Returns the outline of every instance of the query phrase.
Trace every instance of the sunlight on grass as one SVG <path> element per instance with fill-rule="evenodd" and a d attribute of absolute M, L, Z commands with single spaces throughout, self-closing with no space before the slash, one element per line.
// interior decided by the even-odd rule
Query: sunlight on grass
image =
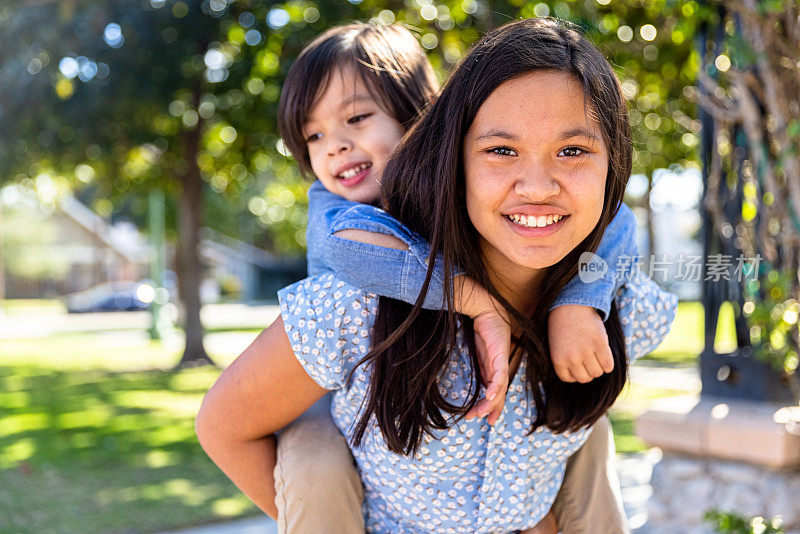
<path fill-rule="evenodd" d="M 36 449 L 33 439 L 29 438 L 22 438 L 6 447 L 0 455 L 0 465 L 5 464 L 14 464 L 24 460 L 27 460 L 33 456 Z"/>
<path fill-rule="evenodd" d="M 242 495 L 228 498 L 218 499 L 212 504 L 212 508 L 215 513 L 221 516 L 226 516 L 233 517 L 241 514 L 253 505 Z"/>
<path fill-rule="evenodd" d="M 62 314 L 66 313 L 66 308 L 61 300 L 55 299 L 4 299 L 0 301 L 0 309 L 10 317 L 22 315 L 29 315 L 33 314 L 37 315 L 46 314 Z"/>
<path fill-rule="evenodd" d="M 685 396 L 687 392 L 672 389 L 648 387 L 643 385 L 629 382 L 609 413 L 614 433 L 617 452 L 622 453 L 642 452 L 648 449 L 645 443 L 634 435 L 634 423 L 637 416 L 651 407 L 657 400 L 673 396 Z"/>
<path fill-rule="evenodd" d="M 0 531 L 24 533 L 57 532 L 152 532 L 256 513 L 256 509 L 204 454 L 194 435 L 193 420 L 203 396 L 219 374 L 219 368 L 202 367 L 171 371 L 181 354 L 173 347 L 152 342 L 144 336 L 126 334 L 119 348 L 109 348 L 113 337 L 104 332 L 100 337 L 88 334 L 55 335 L 48 339 L 3 340 L 0 349 Z M 216 361 L 231 361 L 237 348 L 222 354 L 211 353 Z M 247 331 L 241 339 L 256 335 Z"/>
<path fill-rule="evenodd" d="M 685 365 L 696 364 L 704 345 L 704 311 L 700 302 L 680 302 L 678 311 L 670 331 L 656 351 L 644 357 L 642 360 Z M 733 307 L 727 302 L 722 305 L 715 340 L 715 350 L 722 353 L 734 350 L 736 346 L 736 340 Z"/>
<path fill-rule="evenodd" d="M 176 465 L 180 460 L 180 456 L 176 454 L 167 452 L 162 450 L 153 450 L 146 453 L 145 459 L 145 463 L 148 467 L 156 469 L 157 468 L 161 468 L 167 466 Z"/>
<path fill-rule="evenodd" d="M 0 427 L 0 437 L 26 432 L 26 431 L 43 429 L 48 427 L 49 423 L 47 414 L 41 413 L 23 413 L 18 415 L 5 416 L 1 419 L 3 423 Z M 8 406 L 3 404 L 5 410 L 9 410 Z"/>
<path fill-rule="evenodd" d="M 135 391 L 126 391 L 118 392 L 113 395 L 117 405 L 137 408 L 141 408 L 151 410 L 157 410 L 165 415 L 193 417 L 199 409 L 201 400 L 197 394 L 191 394 L 177 393 L 170 391 L 148 391 L 139 390 Z"/>

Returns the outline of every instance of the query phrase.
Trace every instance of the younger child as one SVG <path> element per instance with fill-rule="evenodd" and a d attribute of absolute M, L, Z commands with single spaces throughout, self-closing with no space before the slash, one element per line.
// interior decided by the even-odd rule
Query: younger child
<path fill-rule="evenodd" d="M 442 288 L 442 267 L 437 263 L 431 280 L 427 275 L 428 245 L 374 205 L 380 198 L 380 183 L 384 166 L 392 151 L 436 91 L 437 85 L 431 66 L 415 38 L 403 27 L 354 24 L 330 29 L 312 42 L 300 55 L 288 74 L 281 97 L 279 121 L 280 133 L 302 170 L 319 178 L 309 189 L 308 263 L 309 275 L 333 269 L 342 280 L 383 296 L 415 303 L 422 287 L 429 286 L 423 307 L 440 310 L 451 297 L 456 310 L 475 319 L 476 340 L 487 397 L 468 415 L 488 416 L 491 424 L 500 416 L 508 380 L 508 352 L 510 334 L 503 309 L 484 289 L 462 275 L 449 293 Z M 286 427 L 279 437 L 274 477 L 277 509 L 261 507 L 278 518 L 280 532 L 364 532 L 361 483 L 345 439 L 334 426 L 324 403 Z M 614 367 L 603 323 L 617 289 L 626 281 L 612 270 L 621 255 L 636 256 L 635 223 L 629 209 L 623 205 L 607 230 L 596 253 L 610 265 L 605 277 L 589 285 L 576 278 L 564 289 L 549 314 L 549 345 L 554 367 L 562 380 L 587 382 Z M 562 532 L 583 532 L 587 525 L 602 526 L 602 532 L 627 532 L 613 469 L 607 469 L 614 452 L 606 417 L 597 424 L 588 441 L 570 461 L 561 494 L 552 508 Z M 671 320 L 671 310 L 665 310 L 664 324 Z"/>

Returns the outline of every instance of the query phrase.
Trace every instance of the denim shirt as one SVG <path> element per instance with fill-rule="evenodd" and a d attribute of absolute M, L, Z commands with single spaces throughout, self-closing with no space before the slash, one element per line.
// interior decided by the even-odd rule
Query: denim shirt
<path fill-rule="evenodd" d="M 315 181 L 309 189 L 309 221 L 307 233 L 307 259 L 309 276 L 327 272 L 335 272 L 338 278 L 353 286 L 387 297 L 414 304 L 426 277 L 430 248 L 427 242 L 378 207 L 349 201 L 327 191 L 319 181 Z M 616 292 L 626 283 L 636 286 L 640 281 L 630 268 L 617 269 L 618 264 L 625 266 L 625 260 L 639 256 L 636 241 L 636 222 L 632 210 L 622 203 L 618 212 L 604 233 L 592 262 L 602 268 L 594 276 L 576 275 L 560 292 L 550 309 L 564 305 L 584 305 L 597 309 L 605 321 Z M 399 239 L 408 246 L 408 250 L 399 250 L 336 237 L 334 233 L 348 229 L 357 229 L 391 235 Z M 437 257 L 423 308 L 436 310 L 444 307 L 442 259 Z"/>

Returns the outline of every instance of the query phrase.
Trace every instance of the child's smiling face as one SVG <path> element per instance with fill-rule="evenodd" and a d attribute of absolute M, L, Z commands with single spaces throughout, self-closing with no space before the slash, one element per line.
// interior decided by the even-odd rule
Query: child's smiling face
<path fill-rule="evenodd" d="M 377 102 L 353 67 L 336 68 L 331 74 L 329 82 L 310 112 L 303 131 L 313 172 L 329 191 L 349 200 L 362 203 L 373 203 L 380 197 L 380 183 L 386 162 L 404 133 L 402 125 Z"/>

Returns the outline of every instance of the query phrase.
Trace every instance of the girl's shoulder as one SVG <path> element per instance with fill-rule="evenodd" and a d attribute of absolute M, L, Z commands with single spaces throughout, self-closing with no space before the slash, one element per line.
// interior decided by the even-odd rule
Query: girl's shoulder
<path fill-rule="evenodd" d="M 287 314 L 308 317 L 313 317 L 317 320 L 322 320 L 328 315 L 332 313 L 339 316 L 352 315 L 367 315 L 376 311 L 378 299 L 376 295 L 357 288 L 337 278 L 334 273 L 326 272 L 305 278 L 278 291 L 278 297 L 282 314 L 285 320 Z"/>
<path fill-rule="evenodd" d="M 312 379 L 325 389 L 338 389 L 344 387 L 349 372 L 368 351 L 370 344 L 370 334 L 378 302 L 377 296 L 349 285 L 335 277 L 333 273 L 323 273 L 302 280 L 279 291 L 280 311 L 286 333 L 296 357 Z"/>

